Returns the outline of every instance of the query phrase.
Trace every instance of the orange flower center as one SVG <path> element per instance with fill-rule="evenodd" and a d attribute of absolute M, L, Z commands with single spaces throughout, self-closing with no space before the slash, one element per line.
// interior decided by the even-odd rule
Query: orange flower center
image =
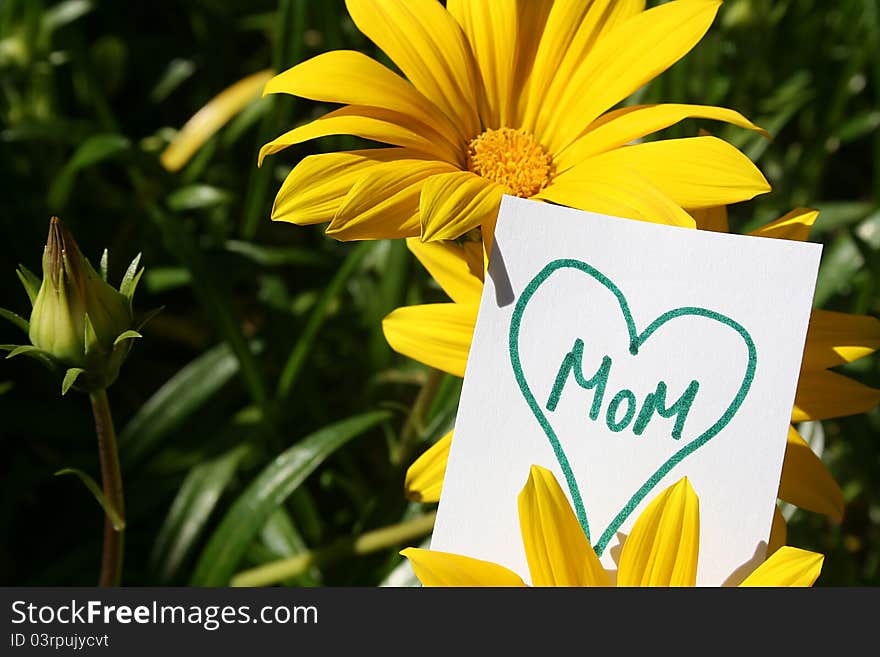
<path fill-rule="evenodd" d="M 486 130 L 468 144 L 467 165 L 469 170 L 486 179 L 505 186 L 516 196 L 527 198 L 534 196 L 550 182 L 552 166 L 552 158 L 529 132 L 506 128 Z"/>

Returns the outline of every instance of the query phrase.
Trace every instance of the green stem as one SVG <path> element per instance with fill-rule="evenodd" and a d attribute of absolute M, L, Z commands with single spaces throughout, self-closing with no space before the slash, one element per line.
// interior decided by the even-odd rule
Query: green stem
<path fill-rule="evenodd" d="M 115 432 L 106 390 L 102 389 L 90 394 L 90 398 L 95 424 L 101 468 L 103 491 L 108 504 L 115 512 L 123 527 L 116 530 L 109 514 L 105 514 L 104 536 L 99 586 L 119 586 L 121 581 L 124 545 L 124 530 L 125 516 L 122 479 Z"/>
<path fill-rule="evenodd" d="M 415 400 L 411 411 L 401 432 L 400 439 L 396 449 L 391 458 L 393 464 L 398 465 L 404 462 L 414 441 L 425 430 L 425 421 L 432 402 L 436 396 L 445 374 L 439 370 L 431 369 L 428 374 Z"/>
<path fill-rule="evenodd" d="M 312 566 L 321 565 L 347 557 L 368 554 L 419 538 L 431 532 L 436 518 L 436 511 L 407 521 L 365 533 L 353 539 L 343 539 L 323 548 L 306 552 L 241 572 L 232 578 L 229 585 L 243 587 L 271 585 L 300 575 Z"/>

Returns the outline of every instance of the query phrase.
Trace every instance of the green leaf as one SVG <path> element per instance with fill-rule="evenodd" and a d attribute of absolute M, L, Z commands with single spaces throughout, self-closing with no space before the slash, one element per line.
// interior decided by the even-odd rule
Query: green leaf
<path fill-rule="evenodd" d="M 308 546 L 300 533 L 296 528 L 287 511 L 284 507 L 279 507 L 268 519 L 260 533 L 260 537 L 263 543 L 279 558 L 291 556 L 307 550 Z"/>
<path fill-rule="evenodd" d="M 100 274 L 103 280 L 107 283 L 108 273 L 108 262 L 109 256 L 108 249 L 104 248 L 100 262 Z"/>
<path fill-rule="evenodd" d="M 812 237 L 816 237 L 837 228 L 857 223 L 869 216 L 877 208 L 873 202 L 852 201 L 844 202 L 817 202 L 813 207 L 819 211 L 819 217 L 810 232 Z"/>
<path fill-rule="evenodd" d="M 126 330 L 117 337 L 114 341 L 114 347 L 118 345 L 126 340 L 142 338 L 143 336 L 135 330 Z"/>
<path fill-rule="evenodd" d="M 66 204 L 78 171 L 94 165 L 111 158 L 129 149 L 130 143 L 128 139 L 118 134 L 98 134 L 89 138 L 81 144 L 72 157 L 55 178 L 49 190 L 47 200 L 50 207 L 59 208 Z"/>
<path fill-rule="evenodd" d="M 185 286 L 190 284 L 191 280 L 191 274 L 185 267 L 151 267 L 145 274 L 145 280 L 148 292 L 155 295 Z"/>
<path fill-rule="evenodd" d="M 364 433 L 389 417 L 389 412 L 379 411 L 364 414 L 330 425 L 307 437 L 275 458 L 252 482 L 227 513 L 200 556 L 190 583 L 195 586 L 221 586 L 227 584 L 250 544 L 272 514 L 329 455 L 355 437 Z"/>
<path fill-rule="evenodd" d="M 186 60 L 177 58 L 170 61 L 165 71 L 159 81 L 152 90 L 150 94 L 151 100 L 155 103 L 160 103 L 175 89 L 195 72 L 197 66 L 190 60 Z"/>
<path fill-rule="evenodd" d="M 22 330 L 25 334 L 29 334 L 29 321 L 18 315 L 18 314 L 0 307 L 0 316 L 13 324 Z"/>
<path fill-rule="evenodd" d="M 181 485 L 156 539 L 151 557 L 152 569 L 157 573 L 160 583 L 166 584 L 175 577 L 203 531 L 223 492 L 233 478 L 237 469 L 252 449 L 247 445 L 239 445 L 220 456 L 192 468 Z"/>
<path fill-rule="evenodd" d="M 72 468 L 65 468 L 56 472 L 54 476 L 58 476 L 71 474 L 77 476 L 93 495 L 110 520 L 113 526 L 116 531 L 123 531 L 126 525 L 125 521 L 115 509 L 109 503 L 102 491 L 93 478 L 86 473 L 78 469 Z"/>
<path fill-rule="evenodd" d="M 846 143 L 857 140 L 874 132 L 880 125 L 880 111 L 874 109 L 863 112 L 843 122 L 835 131 L 835 137 L 842 143 Z"/>
<path fill-rule="evenodd" d="M 238 362 L 226 344 L 221 344 L 204 353 L 180 370 L 145 402 L 119 435 L 120 450 L 124 463 L 128 467 L 140 460 L 169 436 L 229 381 L 238 371 Z"/>
<path fill-rule="evenodd" d="M 151 321 L 155 317 L 164 310 L 165 306 L 161 306 L 151 310 L 146 313 L 140 322 L 137 326 L 137 330 L 139 331 Z"/>
<path fill-rule="evenodd" d="M 232 196 L 229 192 L 213 186 L 202 184 L 194 184 L 178 189 L 167 196 L 167 204 L 173 211 L 183 211 L 213 207 L 227 203 L 232 200 Z"/>
<path fill-rule="evenodd" d="M 227 251 L 241 256 L 259 265 L 268 267 L 292 265 L 301 266 L 327 266 L 330 262 L 329 258 L 313 249 L 293 246 L 277 247 L 264 246 L 245 241 L 235 240 L 228 240 L 224 246 Z"/>
<path fill-rule="evenodd" d="M 28 295 L 30 301 L 33 306 L 41 285 L 41 280 L 23 265 L 20 264 L 16 272 Z"/>
<path fill-rule="evenodd" d="M 82 368 L 69 368 L 66 372 L 62 384 L 62 396 L 66 394 L 73 385 L 78 377 L 86 371 Z"/>
<path fill-rule="evenodd" d="M 853 278 L 856 273 L 865 263 L 856 245 L 850 235 L 842 234 L 824 249 L 814 296 L 814 306 L 821 307 L 827 303 L 835 294 L 848 292 L 853 282 Z"/>
<path fill-rule="evenodd" d="M 50 34 L 57 29 L 75 21 L 92 10 L 94 7 L 93 3 L 87 0 L 66 0 L 44 10 L 41 17 L 41 28 L 45 33 Z"/>
<path fill-rule="evenodd" d="M 130 301 L 133 296 L 134 292 L 143 270 L 138 271 L 138 267 L 141 259 L 141 253 L 138 253 L 130 264 L 125 273 L 119 287 L 119 292 Z"/>
<path fill-rule="evenodd" d="M 344 288 L 345 284 L 352 275 L 367 252 L 373 248 L 371 242 L 365 242 L 356 246 L 346 258 L 334 277 L 324 290 L 320 298 L 312 312 L 303 331 L 294 346 L 286 362 L 278 383 L 276 397 L 282 401 L 288 398 L 303 366 L 324 321 L 331 303 L 338 297 Z"/>
<path fill-rule="evenodd" d="M 290 557 L 308 551 L 308 547 L 302 535 L 293 522 L 290 515 L 284 506 L 280 506 L 269 518 L 260 533 L 260 539 L 269 552 L 266 558 L 260 560 L 256 563 L 262 563 Z M 297 578 L 285 580 L 283 584 L 289 586 L 316 586 L 321 584 L 320 571 L 317 567 L 313 567 Z"/>
<path fill-rule="evenodd" d="M 101 346 L 88 313 L 85 313 L 84 318 L 84 344 L 85 354 L 87 357 L 94 353 L 102 351 Z"/>
<path fill-rule="evenodd" d="M 10 359 L 20 355 L 25 355 L 38 361 L 52 371 L 58 370 L 58 366 L 54 358 L 48 353 L 32 345 L 0 345 L 0 350 L 4 350 L 9 352 L 5 359 Z"/>

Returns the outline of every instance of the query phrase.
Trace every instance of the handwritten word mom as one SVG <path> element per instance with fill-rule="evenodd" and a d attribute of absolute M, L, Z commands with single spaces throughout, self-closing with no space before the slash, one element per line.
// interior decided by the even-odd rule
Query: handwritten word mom
<path fill-rule="evenodd" d="M 634 392 L 625 388 L 616 393 L 606 407 L 605 421 L 609 429 L 614 432 L 622 431 L 632 424 L 632 431 L 637 437 L 643 433 L 656 413 L 664 418 L 676 418 L 671 434 L 672 438 L 679 439 L 699 388 L 698 380 L 692 380 L 680 397 L 667 407 L 667 384 L 663 381 L 658 382 L 655 391 L 647 394 L 637 414 L 637 400 Z M 597 420 L 601 411 L 612 366 L 612 359 L 606 355 L 595 373 L 588 380 L 583 373 L 583 340 L 577 338 L 572 349 L 563 359 L 546 405 L 548 411 L 555 411 L 566 383 L 571 375 L 581 388 L 594 391 L 589 413 L 590 420 Z"/>

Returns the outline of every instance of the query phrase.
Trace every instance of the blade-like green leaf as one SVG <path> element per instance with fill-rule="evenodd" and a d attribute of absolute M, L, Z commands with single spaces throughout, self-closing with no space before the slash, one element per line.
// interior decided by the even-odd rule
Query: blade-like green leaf
<path fill-rule="evenodd" d="M 383 410 L 364 414 L 330 425 L 307 437 L 275 458 L 252 482 L 227 513 L 199 558 L 191 584 L 197 586 L 221 586 L 227 584 L 251 542 L 264 526 L 269 517 L 324 459 L 347 442 L 388 418 L 390 414 Z"/>
<path fill-rule="evenodd" d="M 124 464 L 129 467 L 140 460 L 156 447 L 230 380 L 238 371 L 238 361 L 225 343 L 210 349 L 181 369 L 145 402 L 137 413 L 124 428 L 119 436 L 120 450 Z"/>
<path fill-rule="evenodd" d="M 58 367 L 58 365 L 51 355 L 44 351 L 32 345 L 0 345 L 0 350 L 7 351 L 6 359 L 10 359 L 20 355 L 25 355 L 38 361 L 49 369 L 55 371 Z"/>
<path fill-rule="evenodd" d="M 137 330 L 139 331 L 145 327 L 151 320 L 164 310 L 165 306 L 161 306 L 151 310 L 146 313 L 137 326 Z"/>
<path fill-rule="evenodd" d="M 98 485 L 91 476 L 80 470 L 73 468 L 66 468 L 56 472 L 55 476 L 71 474 L 77 476 L 93 495 L 106 514 L 110 519 L 113 526 L 116 531 L 121 531 L 125 529 L 125 521 L 120 515 L 109 503 Z"/>
<path fill-rule="evenodd" d="M 142 338 L 143 336 L 135 330 L 126 330 L 117 337 L 114 342 L 114 347 L 118 345 L 126 340 Z"/>
<path fill-rule="evenodd" d="M 49 189 L 47 200 L 50 206 L 56 208 L 62 207 L 67 203 L 77 172 L 111 158 L 129 149 L 130 143 L 126 137 L 116 134 L 97 134 L 84 141 L 61 171 L 55 178 Z"/>
<path fill-rule="evenodd" d="M 106 283 L 108 274 L 108 267 L 109 253 L 107 248 L 105 248 L 102 254 L 100 261 L 100 274 L 102 278 Z"/>
<path fill-rule="evenodd" d="M 87 0 L 65 0 L 46 9 L 41 16 L 41 29 L 50 34 L 57 29 L 75 21 L 81 17 L 94 9 L 94 3 Z"/>
<path fill-rule="evenodd" d="M 41 280 L 23 265 L 20 264 L 16 272 L 28 295 L 30 301 L 33 306 L 37 295 L 41 286 Z"/>
<path fill-rule="evenodd" d="M 29 321 L 18 315 L 18 314 L 0 307 L 0 318 L 5 319 L 18 327 L 27 335 L 29 331 Z"/>
<path fill-rule="evenodd" d="M 225 250 L 241 256 L 259 265 L 268 267 L 293 265 L 298 266 L 325 266 L 330 264 L 330 259 L 323 254 L 309 248 L 293 246 L 267 246 L 239 240 L 227 240 L 224 245 Z"/>
<path fill-rule="evenodd" d="M 285 400 L 290 394 L 321 327 L 326 317 L 329 306 L 337 298 L 363 258 L 372 247 L 371 242 L 363 242 L 355 247 L 345 260 L 330 283 L 326 287 L 308 319 L 306 326 L 293 348 L 288 358 L 278 382 L 276 396 L 279 401 Z"/>
<path fill-rule="evenodd" d="M 194 184 L 179 189 L 168 195 L 167 200 L 168 207 L 175 211 L 183 211 L 213 207 L 227 203 L 232 200 L 232 196 L 228 191 L 205 184 Z"/>
<path fill-rule="evenodd" d="M 241 463 L 252 449 L 249 445 L 239 445 L 220 456 L 191 468 L 174 500 L 156 539 L 151 558 L 152 569 L 157 573 L 160 583 L 165 584 L 174 579 L 202 532 L 221 495 L 228 485 Z"/>
<path fill-rule="evenodd" d="M 144 270 L 138 270 L 141 257 L 141 253 L 138 253 L 132 261 L 124 275 L 119 287 L 119 292 L 124 296 L 130 300 L 133 296 L 138 282 Z"/>
<path fill-rule="evenodd" d="M 151 100 L 155 103 L 162 102 L 170 93 L 195 72 L 197 66 L 190 60 L 186 60 L 177 58 L 170 61 L 165 71 L 159 81 L 155 86 L 150 93 Z"/>
<path fill-rule="evenodd" d="M 62 396 L 64 396 L 74 384 L 79 376 L 86 371 L 82 368 L 69 368 L 66 372 L 62 384 Z"/>
<path fill-rule="evenodd" d="M 259 534 L 265 545 L 279 557 L 291 556 L 306 550 L 307 545 L 285 509 L 279 507 L 269 518 Z"/>
<path fill-rule="evenodd" d="M 285 507 L 281 506 L 270 516 L 260 533 L 260 539 L 271 554 L 268 558 L 258 561 L 258 563 L 291 557 L 307 551 L 308 547 L 302 535 L 294 523 Z M 320 571 L 317 567 L 313 567 L 299 577 L 286 580 L 282 583 L 289 586 L 315 586 L 320 584 Z"/>

